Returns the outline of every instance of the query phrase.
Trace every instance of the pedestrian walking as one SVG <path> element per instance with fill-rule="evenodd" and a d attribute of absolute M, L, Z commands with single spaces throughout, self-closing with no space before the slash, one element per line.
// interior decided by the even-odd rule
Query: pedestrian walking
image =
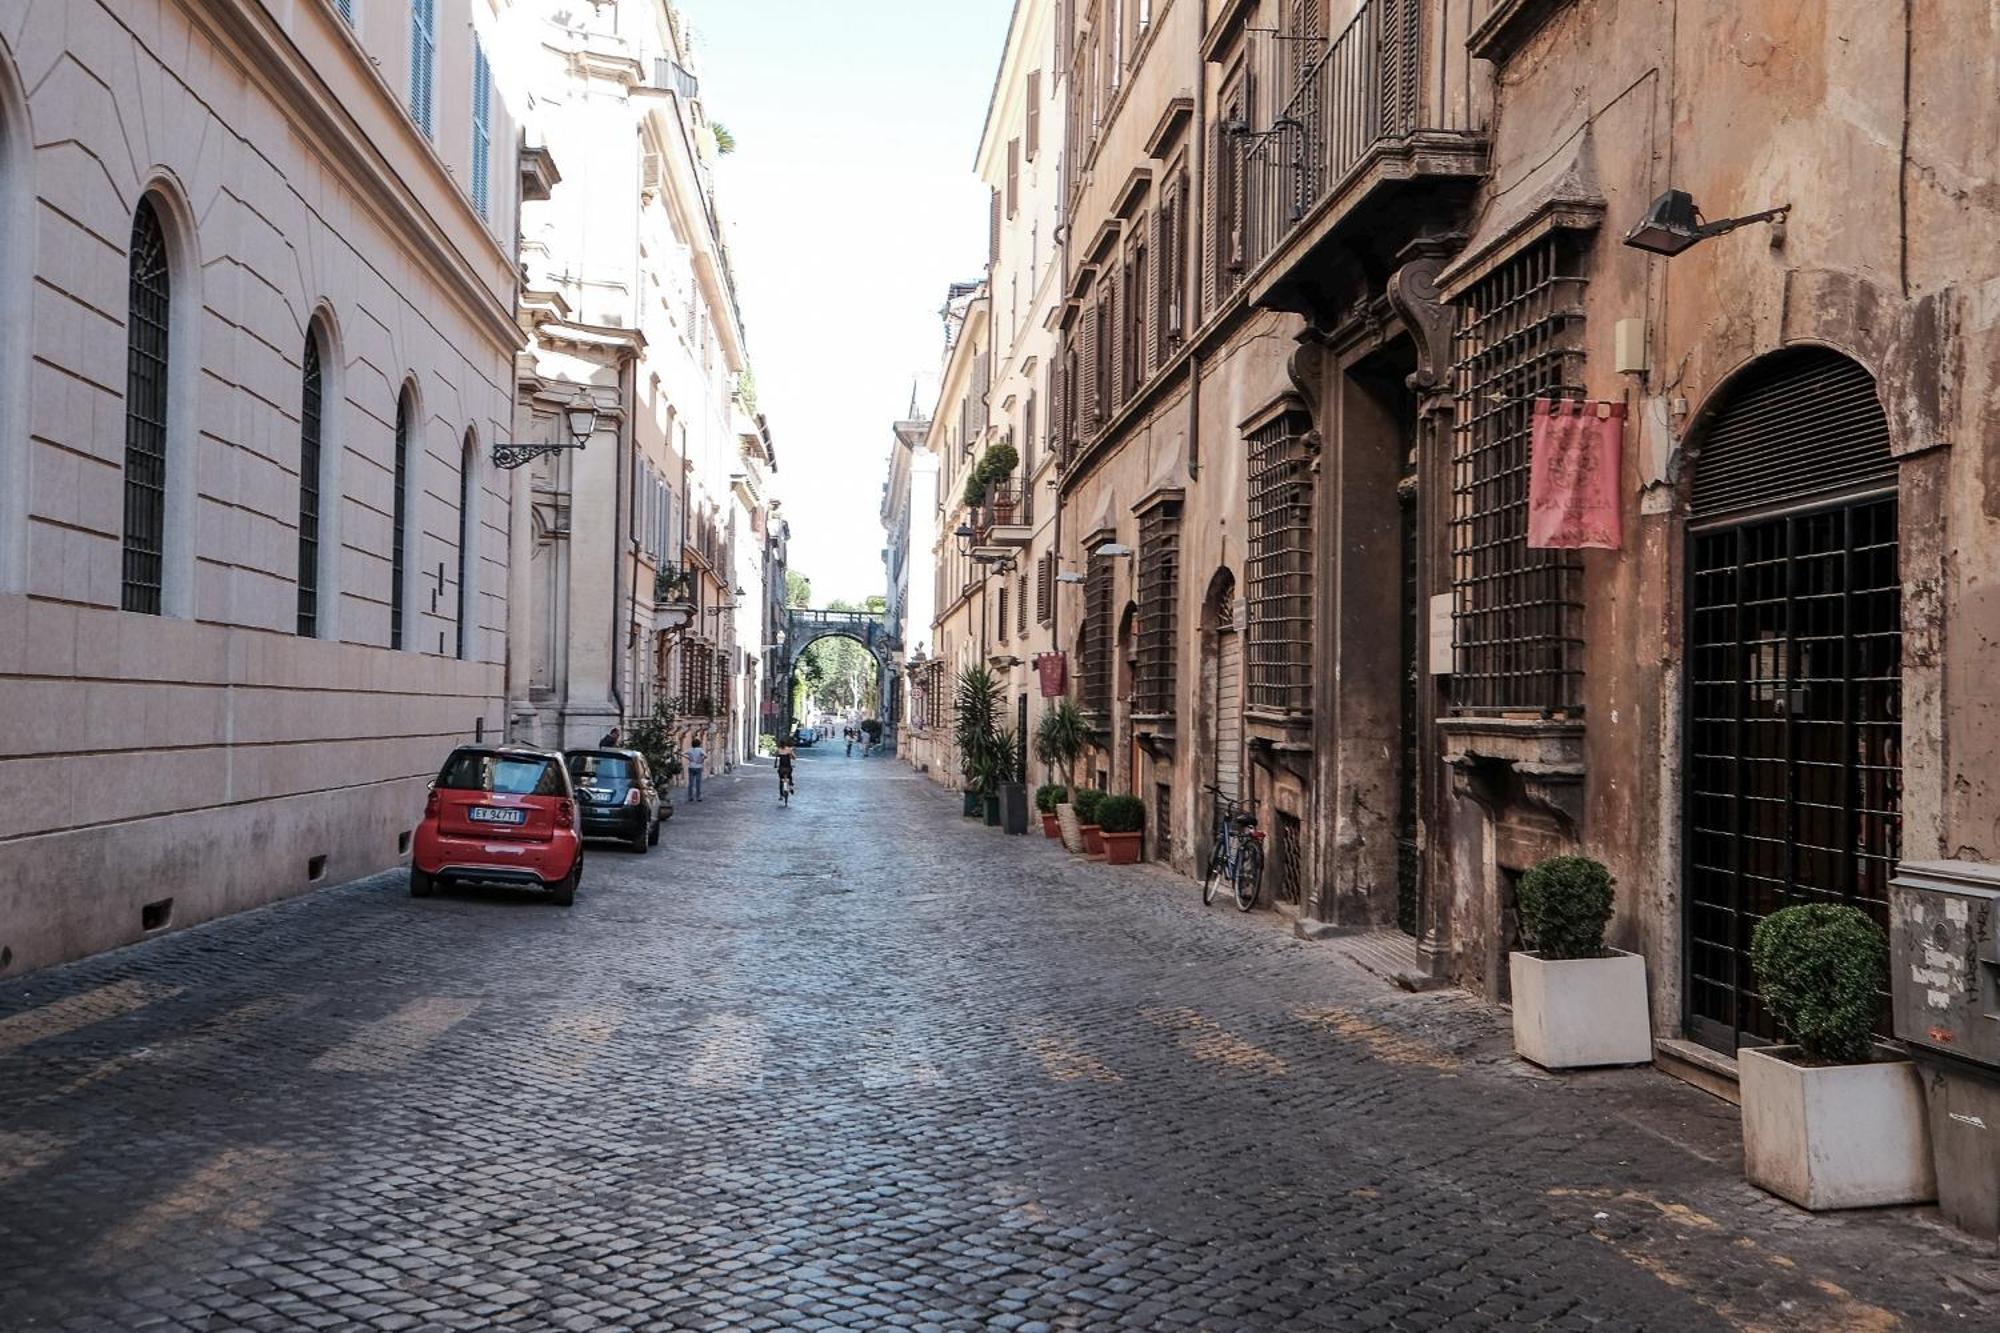
<path fill-rule="evenodd" d="M 707 756 L 702 741 L 698 737 L 685 753 L 688 775 L 689 801 L 694 802 L 702 801 L 702 782 Z"/>

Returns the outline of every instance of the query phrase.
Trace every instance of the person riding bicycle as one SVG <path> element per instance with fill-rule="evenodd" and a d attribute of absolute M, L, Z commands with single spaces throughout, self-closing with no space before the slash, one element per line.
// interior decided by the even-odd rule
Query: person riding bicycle
<path fill-rule="evenodd" d="M 787 736 L 779 745 L 776 751 L 776 765 L 781 797 L 787 797 L 795 788 L 795 770 L 796 748 L 795 738 Z"/>

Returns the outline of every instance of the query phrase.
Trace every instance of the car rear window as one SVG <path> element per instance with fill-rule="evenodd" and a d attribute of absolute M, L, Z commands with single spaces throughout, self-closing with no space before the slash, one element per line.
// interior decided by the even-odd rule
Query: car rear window
<path fill-rule="evenodd" d="M 539 757 L 473 751 L 455 753 L 447 762 L 438 780 L 439 789 L 486 792 L 496 794 L 558 796 L 566 794 L 561 768 L 553 760 Z"/>
<path fill-rule="evenodd" d="M 567 756 L 568 767 L 573 778 L 580 783 L 603 782 L 630 782 L 634 780 L 633 766 L 625 756 L 590 753 L 578 753 Z"/>

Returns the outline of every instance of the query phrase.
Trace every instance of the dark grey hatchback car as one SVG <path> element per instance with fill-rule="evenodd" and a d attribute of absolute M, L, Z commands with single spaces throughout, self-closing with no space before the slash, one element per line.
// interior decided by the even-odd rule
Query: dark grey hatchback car
<path fill-rule="evenodd" d="M 567 751 L 564 758 L 576 792 L 580 830 L 586 838 L 617 839 L 641 854 L 657 843 L 662 822 L 674 812 L 667 794 L 658 787 L 644 758 L 634 750 L 595 748 Z"/>

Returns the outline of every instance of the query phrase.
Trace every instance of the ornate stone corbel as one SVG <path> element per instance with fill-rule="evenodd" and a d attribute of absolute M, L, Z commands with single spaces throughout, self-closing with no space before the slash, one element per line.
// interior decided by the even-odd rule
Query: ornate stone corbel
<path fill-rule="evenodd" d="M 1309 453 L 1315 457 L 1321 452 L 1323 441 L 1320 418 L 1325 409 L 1326 354 L 1323 335 L 1310 325 L 1298 335 L 1297 345 L 1287 363 L 1288 378 L 1305 408 L 1310 425 L 1303 441 Z"/>
<path fill-rule="evenodd" d="M 1422 396 L 1440 394 L 1448 389 L 1452 362 L 1453 309 L 1439 299 L 1436 279 L 1445 262 L 1444 252 L 1423 254 L 1401 265 L 1388 280 L 1386 296 L 1409 330 L 1417 352 L 1418 368 L 1405 379 L 1409 388 Z"/>

